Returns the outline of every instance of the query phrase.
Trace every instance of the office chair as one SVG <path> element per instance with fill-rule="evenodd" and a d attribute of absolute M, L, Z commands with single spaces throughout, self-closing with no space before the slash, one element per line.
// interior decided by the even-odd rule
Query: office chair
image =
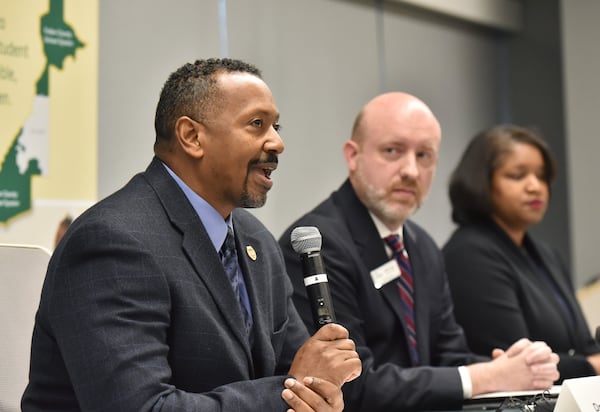
<path fill-rule="evenodd" d="M 27 384 L 28 378 L 31 341 L 35 314 L 38 307 L 42 286 L 50 256 L 50 252 L 42 247 L 25 245 L 0 244 L 0 327 L 1 331 L 0 346 L 0 412 L 7 412 L 20 411 L 20 399 Z"/>

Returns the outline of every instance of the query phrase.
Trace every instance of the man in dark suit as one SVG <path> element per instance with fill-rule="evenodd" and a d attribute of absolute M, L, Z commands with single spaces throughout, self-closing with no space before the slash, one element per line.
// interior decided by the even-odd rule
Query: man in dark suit
<path fill-rule="evenodd" d="M 22 399 L 22 411 L 278 411 L 340 411 L 343 407 L 341 385 L 360 374 L 360 362 L 346 330 L 338 325 L 327 325 L 310 338 L 292 303 L 291 288 L 277 242 L 259 221 L 241 207 L 261 207 L 272 184 L 270 176 L 284 147 L 278 132 L 278 113 L 272 94 L 255 67 L 233 59 L 209 59 L 182 66 L 170 76 L 163 88 L 156 112 L 155 157 L 146 171 L 136 176 L 123 188 L 91 208 L 73 223 L 54 253 L 47 272 L 33 334 L 29 384 Z"/>
<path fill-rule="evenodd" d="M 421 100 L 404 93 L 387 93 L 375 98 L 362 109 L 355 122 L 351 139 L 344 144 L 344 155 L 349 171 L 349 177 L 336 192 L 310 212 L 295 222 L 279 239 L 294 288 L 294 300 L 301 316 L 309 328 L 313 324 L 304 285 L 300 259 L 290 245 L 290 232 L 297 226 L 315 226 L 321 231 L 323 239 L 322 251 L 337 321 L 349 329 L 363 363 L 363 373 L 357 380 L 344 386 L 344 397 L 348 411 L 403 411 L 459 408 L 465 398 L 492 391 L 548 388 L 557 377 L 557 357 L 544 342 L 518 341 L 505 352 L 497 350 L 492 354 L 494 359 L 477 357 L 468 350 L 462 330 L 455 321 L 441 252 L 429 235 L 409 218 L 420 206 L 429 189 L 436 167 L 441 136 L 440 125 L 431 111 Z M 391 235 L 389 247 L 383 240 Z"/>

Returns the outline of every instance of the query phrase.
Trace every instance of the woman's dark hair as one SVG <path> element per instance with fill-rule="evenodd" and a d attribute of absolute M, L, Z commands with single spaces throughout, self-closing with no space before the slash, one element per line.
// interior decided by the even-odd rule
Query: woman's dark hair
<path fill-rule="evenodd" d="M 544 163 L 544 180 L 550 185 L 555 178 L 556 170 L 555 160 L 546 142 L 533 130 L 513 125 L 499 125 L 479 133 L 471 140 L 451 176 L 449 187 L 449 195 L 452 207 L 452 220 L 458 225 L 477 222 L 489 218 L 492 212 L 491 191 L 491 183 L 494 172 L 500 167 L 506 156 L 512 149 L 514 143 L 522 143 L 531 145 L 537 148 L 542 155 Z"/>

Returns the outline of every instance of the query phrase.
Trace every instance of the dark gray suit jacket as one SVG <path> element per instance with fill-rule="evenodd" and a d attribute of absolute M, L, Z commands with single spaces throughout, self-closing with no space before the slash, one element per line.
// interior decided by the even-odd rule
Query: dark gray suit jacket
<path fill-rule="evenodd" d="M 485 359 L 476 357 L 467 348 L 463 332 L 454 320 L 452 303 L 440 251 L 429 235 L 414 222 L 405 222 L 403 235 L 414 273 L 415 291 L 415 306 L 418 347 L 423 366 L 411 367 L 404 325 L 402 303 L 393 281 L 377 290 L 374 286 L 369 272 L 388 261 L 385 247 L 367 210 L 356 196 L 350 183 L 346 181 L 341 188 L 313 210 L 294 223 L 280 238 L 289 274 L 294 286 L 294 301 L 299 312 L 309 329 L 313 328 L 310 308 L 305 291 L 301 263 L 290 243 L 290 233 L 296 226 L 318 226 L 323 238 L 322 253 L 329 281 L 337 321 L 348 329 L 363 363 L 363 370 L 360 378 L 343 386 L 346 411 L 384 412 L 441 409 L 459 409 L 464 399 L 457 366 Z"/>
<path fill-rule="evenodd" d="M 531 257 L 527 256 L 508 236 L 501 228 L 490 220 L 476 225 L 465 225 L 455 231 L 443 249 L 452 293 L 455 301 L 455 313 L 458 321 L 463 325 L 471 348 L 478 353 L 487 353 L 496 347 L 504 349 L 517 339 L 526 338 L 545 341 L 560 357 L 559 367 L 560 380 L 596 374 L 592 366 L 585 357 L 600 352 L 600 347 L 595 343 L 574 292 L 568 272 L 559 255 L 547 245 L 527 235 L 524 244 Z M 555 284 L 565 303 L 565 309 L 558 301 L 549 280 Z"/>
<path fill-rule="evenodd" d="M 55 252 L 49 265 L 33 334 L 30 377 L 22 402 L 23 411 L 229 411 L 285 411 L 286 405 L 279 395 L 295 352 L 309 336 L 291 301 L 292 290 L 278 244 L 264 226 L 245 210 L 235 209 L 233 216 L 239 258 L 245 277 L 254 318 L 254 347 L 250 346 L 244 332 L 241 314 L 236 309 L 238 304 L 215 249 L 196 213 L 183 193 L 158 160 L 154 159 L 145 173 L 137 175 L 122 189 L 91 208 L 75 221 Z M 245 246 L 252 246 L 257 258 L 252 260 Z"/>

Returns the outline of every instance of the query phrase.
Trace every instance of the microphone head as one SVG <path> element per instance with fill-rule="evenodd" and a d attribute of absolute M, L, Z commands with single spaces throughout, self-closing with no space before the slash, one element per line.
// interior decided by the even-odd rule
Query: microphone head
<path fill-rule="evenodd" d="M 322 237 L 317 227 L 311 226 L 295 227 L 291 233 L 291 243 L 294 250 L 297 254 L 302 254 L 321 251 Z"/>

